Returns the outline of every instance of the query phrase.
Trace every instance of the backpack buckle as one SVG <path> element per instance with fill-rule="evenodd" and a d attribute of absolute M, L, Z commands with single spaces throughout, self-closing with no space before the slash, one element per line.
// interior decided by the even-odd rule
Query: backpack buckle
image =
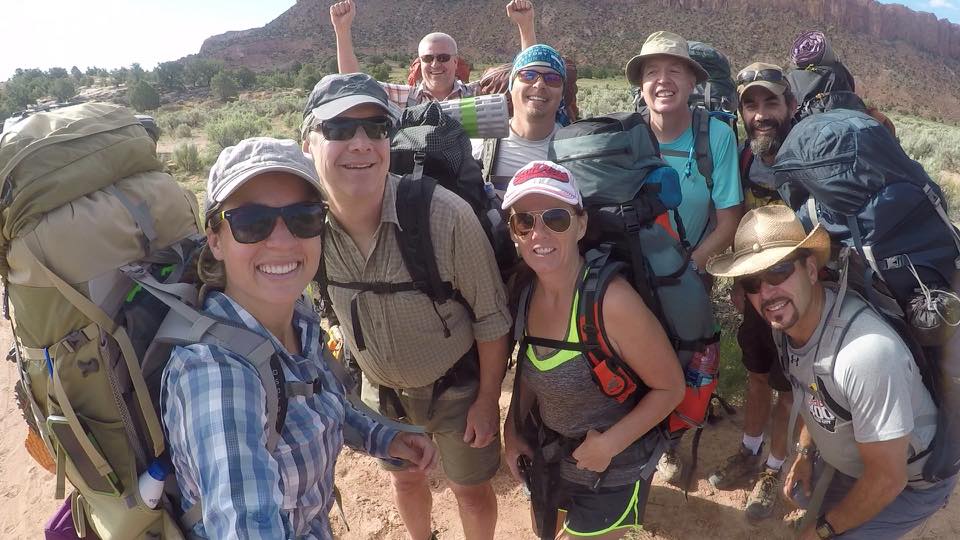
<path fill-rule="evenodd" d="M 905 266 L 904 261 L 904 256 L 900 255 L 891 257 L 882 260 L 880 266 L 882 270 L 889 270 L 902 268 Z"/>
<path fill-rule="evenodd" d="M 641 228 L 639 216 L 635 206 L 631 203 L 625 203 L 620 206 L 620 212 L 624 222 L 624 228 L 627 233 L 637 233 Z"/>

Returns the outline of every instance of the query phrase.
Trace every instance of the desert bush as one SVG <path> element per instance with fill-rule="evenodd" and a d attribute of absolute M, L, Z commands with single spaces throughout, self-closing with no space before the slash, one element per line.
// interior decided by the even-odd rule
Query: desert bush
<path fill-rule="evenodd" d="M 616 111 L 628 111 L 633 109 L 633 98 L 628 89 L 623 84 L 604 82 L 591 87 L 587 86 L 580 87 L 577 94 L 577 101 L 581 117 L 586 118 Z"/>
<path fill-rule="evenodd" d="M 164 111 L 162 108 L 155 116 L 155 118 L 161 128 L 167 132 L 174 132 L 179 126 L 184 125 L 194 129 L 203 125 L 205 118 L 203 111 L 197 108 L 184 109 L 168 111 Z"/>
<path fill-rule="evenodd" d="M 177 170 L 185 172 L 194 173 L 201 172 L 204 166 L 201 160 L 200 153 L 196 145 L 187 143 L 179 145 L 175 147 L 172 155 L 173 163 Z"/>
<path fill-rule="evenodd" d="M 390 68 L 387 64 L 381 63 L 374 65 L 368 66 L 366 71 L 370 76 L 379 81 L 388 81 L 390 77 Z"/>
<path fill-rule="evenodd" d="M 266 133 L 270 127 L 266 119 L 251 112 L 233 110 L 219 113 L 215 118 L 208 121 L 205 128 L 205 132 L 211 144 L 211 148 L 218 152 L 224 148 L 235 145 L 241 140 Z"/>
<path fill-rule="evenodd" d="M 173 131 L 174 137 L 179 138 L 187 138 L 191 137 L 192 133 L 191 127 L 186 124 L 179 124 Z"/>
<path fill-rule="evenodd" d="M 142 80 L 129 90 L 127 97 L 131 107 L 138 111 L 149 111 L 157 109 L 160 105 L 160 101 L 159 94 L 150 84 Z"/>
<path fill-rule="evenodd" d="M 222 102 L 230 101 L 237 98 L 239 90 L 237 84 L 230 75 L 224 72 L 219 72 L 211 78 L 210 83 L 211 92 L 214 98 Z"/>

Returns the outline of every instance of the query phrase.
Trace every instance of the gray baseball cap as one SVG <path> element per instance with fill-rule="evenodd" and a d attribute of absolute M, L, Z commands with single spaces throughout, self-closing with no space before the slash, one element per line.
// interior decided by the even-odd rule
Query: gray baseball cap
<path fill-rule="evenodd" d="M 381 84 L 367 74 L 361 73 L 327 75 L 316 84 L 307 100 L 303 115 L 305 119 L 311 114 L 316 121 L 328 120 L 355 106 L 367 103 L 379 106 L 385 110 L 390 118 L 396 121 L 399 117 L 399 111 L 389 101 L 386 93 Z"/>
<path fill-rule="evenodd" d="M 247 138 L 234 146 L 223 149 L 211 170 L 208 178 L 204 209 L 206 216 L 249 180 L 259 175 L 274 172 L 283 172 L 295 175 L 307 181 L 323 197 L 323 192 L 318 174 L 311 157 L 303 153 L 299 145 L 294 140 L 283 140 L 264 137 Z"/>

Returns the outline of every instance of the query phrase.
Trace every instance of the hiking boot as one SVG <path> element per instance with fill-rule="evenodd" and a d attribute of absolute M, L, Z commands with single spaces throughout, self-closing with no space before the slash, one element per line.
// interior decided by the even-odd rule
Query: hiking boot
<path fill-rule="evenodd" d="M 741 482 L 748 477 L 751 477 L 759 471 L 762 459 L 763 444 L 759 449 L 756 455 L 753 455 L 750 450 L 741 444 L 739 451 L 734 455 L 729 457 L 726 463 L 707 478 L 710 483 L 714 488 L 722 490 L 727 490 Z"/>
<path fill-rule="evenodd" d="M 766 466 L 759 476 L 753 490 L 747 500 L 746 513 L 747 519 L 751 522 L 756 522 L 768 518 L 771 514 L 777 501 L 781 486 L 780 475 L 780 471 Z"/>
<path fill-rule="evenodd" d="M 668 483 L 675 484 L 679 483 L 682 479 L 683 473 L 683 463 L 676 449 L 667 449 L 658 461 L 657 472 L 664 481 Z"/>

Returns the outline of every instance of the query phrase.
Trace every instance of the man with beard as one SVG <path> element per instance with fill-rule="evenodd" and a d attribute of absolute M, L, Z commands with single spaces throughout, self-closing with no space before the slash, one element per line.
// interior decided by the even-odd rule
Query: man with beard
<path fill-rule="evenodd" d="M 743 408 L 745 416 L 743 438 L 738 450 L 717 470 L 709 476 L 709 482 L 718 489 L 729 489 L 759 473 L 746 505 L 746 515 L 751 522 L 770 517 L 780 491 L 780 472 L 787 453 L 787 428 L 791 399 L 791 387 L 779 366 L 777 353 L 770 327 L 750 304 L 745 302 L 743 290 L 736 282 L 731 292 L 732 303 L 744 314 L 737 336 L 742 353 L 741 359 L 748 373 L 746 400 Z M 754 63 L 741 70 L 737 77 L 740 111 L 748 137 L 741 148 L 740 170 L 745 204 L 749 210 L 772 204 L 783 204 L 776 190 L 773 167 L 777 152 L 790 130 L 797 103 L 780 67 L 772 64 Z M 762 461 L 764 427 L 770 417 L 773 389 L 779 394 L 770 423 L 770 451 L 766 461 Z"/>
<path fill-rule="evenodd" d="M 391 103 L 400 109 L 430 101 L 444 101 L 474 96 L 477 92 L 478 83 L 468 83 L 457 79 L 458 49 L 456 41 L 450 36 L 441 32 L 433 32 L 423 37 L 418 46 L 422 82 L 414 86 L 381 82 Z M 338 70 L 341 74 L 361 72 L 360 64 L 354 51 L 352 32 L 352 25 L 356 12 L 355 0 L 345 0 L 334 4 L 330 8 L 330 17 L 336 35 Z M 508 18 L 519 26 L 522 49 L 536 42 L 533 6 L 531 0 L 511 0 L 506 9 Z"/>
<path fill-rule="evenodd" d="M 549 144 L 558 128 L 570 122 L 566 117 L 563 96 L 566 73 L 565 64 L 560 54 L 548 45 L 536 44 L 517 54 L 510 74 L 509 89 L 514 110 L 510 123 L 510 136 L 502 139 L 472 139 L 474 157 L 483 163 L 484 174 L 499 191 L 506 190 L 506 185 L 517 171 L 533 161 L 546 160 Z"/>
<path fill-rule="evenodd" d="M 747 302 L 772 326 L 781 364 L 795 391 L 793 408 L 802 420 L 796 458 L 785 481 L 784 494 L 799 506 L 812 505 L 818 519 L 799 533 L 802 540 L 838 538 L 868 540 L 900 538 L 945 505 L 957 481 L 957 476 L 934 483 L 924 482 L 922 472 L 936 429 L 938 412 L 907 345 L 881 315 L 854 292 L 819 281 L 819 270 L 830 256 L 830 235 L 819 225 L 808 235 L 793 210 L 781 205 L 769 205 L 747 212 L 736 231 L 734 251 L 711 259 L 706 268 L 713 276 L 735 278 L 746 293 Z M 818 494 L 811 499 L 816 484 Z"/>

